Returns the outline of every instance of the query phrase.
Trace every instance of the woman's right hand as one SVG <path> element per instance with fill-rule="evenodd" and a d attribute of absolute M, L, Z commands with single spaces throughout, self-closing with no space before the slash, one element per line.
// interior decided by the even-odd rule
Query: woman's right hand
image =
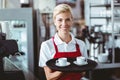
<path fill-rule="evenodd" d="M 60 71 L 52 71 L 49 67 L 45 66 L 44 69 L 47 80 L 58 80 L 62 74 L 62 72 Z"/>

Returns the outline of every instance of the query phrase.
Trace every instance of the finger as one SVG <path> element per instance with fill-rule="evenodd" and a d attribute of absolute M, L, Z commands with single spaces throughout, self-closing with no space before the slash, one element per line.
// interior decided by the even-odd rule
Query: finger
<path fill-rule="evenodd" d="M 59 71 L 55 71 L 52 75 L 51 73 L 51 77 L 54 77 L 54 79 L 59 79 L 62 74 L 63 73 Z"/>
<path fill-rule="evenodd" d="M 55 71 L 54 73 L 57 75 L 61 75 L 63 73 L 60 71 Z"/>

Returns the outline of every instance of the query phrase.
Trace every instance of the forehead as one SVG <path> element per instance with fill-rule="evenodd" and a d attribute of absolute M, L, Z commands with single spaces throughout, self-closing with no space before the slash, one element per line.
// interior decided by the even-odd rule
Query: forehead
<path fill-rule="evenodd" d="M 60 18 L 64 19 L 68 18 L 72 18 L 72 17 L 71 13 L 67 12 L 62 12 L 56 15 L 56 19 Z"/>

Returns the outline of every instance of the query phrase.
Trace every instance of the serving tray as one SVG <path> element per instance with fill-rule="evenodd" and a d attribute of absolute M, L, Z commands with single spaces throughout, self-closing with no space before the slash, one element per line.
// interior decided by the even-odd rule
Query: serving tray
<path fill-rule="evenodd" d="M 77 58 L 67 58 L 67 61 L 70 62 L 70 65 L 66 66 L 58 66 L 56 65 L 56 61 L 58 58 L 54 59 L 52 59 L 46 62 L 46 65 L 53 70 L 61 71 L 70 72 L 81 72 L 85 71 L 92 70 L 97 66 L 97 63 L 95 61 L 88 59 L 87 60 L 87 64 L 83 65 L 78 65 L 74 63 L 76 59 Z"/>

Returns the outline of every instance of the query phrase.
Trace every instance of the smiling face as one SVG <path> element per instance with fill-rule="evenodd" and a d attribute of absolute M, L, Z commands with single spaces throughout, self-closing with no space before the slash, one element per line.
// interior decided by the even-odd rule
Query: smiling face
<path fill-rule="evenodd" d="M 60 4 L 58 5 L 54 8 L 53 15 L 53 17 L 54 23 L 58 32 L 59 35 L 62 35 L 64 33 L 65 36 L 67 32 L 69 34 L 70 29 L 73 23 L 73 21 L 72 10 L 70 6 L 66 4 Z"/>
<path fill-rule="evenodd" d="M 70 12 L 62 12 L 58 14 L 57 14 L 55 18 L 54 19 L 54 23 L 59 34 L 60 33 L 69 33 L 71 27 L 73 23 L 72 16 Z"/>

